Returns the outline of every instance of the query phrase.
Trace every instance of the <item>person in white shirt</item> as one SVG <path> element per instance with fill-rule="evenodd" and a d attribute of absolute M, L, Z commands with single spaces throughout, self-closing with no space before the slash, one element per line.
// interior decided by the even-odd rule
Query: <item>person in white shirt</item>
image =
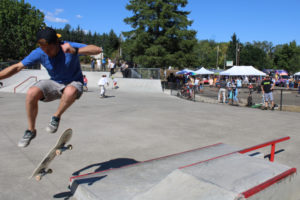
<path fill-rule="evenodd" d="M 105 97 L 105 92 L 106 90 L 105 85 L 107 85 L 108 87 L 109 83 L 105 74 L 104 73 L 98 82 L 98 84 L 100 88 L 100 97 Z"/>
<path fill-rule="evenodd" d="M 101 70 L 101 62 L 99 58 L 96 60 L 97 65 L 97 69 L 100 70 Z"/>
<path fill-rule="evenodd" d="M 112 76 L 115 72 L 114 71 L 115 65 L 114 61 L 110 60 L 110 61 L 108 65 L 108 66 L 110 70 L 110 75 Z"/>

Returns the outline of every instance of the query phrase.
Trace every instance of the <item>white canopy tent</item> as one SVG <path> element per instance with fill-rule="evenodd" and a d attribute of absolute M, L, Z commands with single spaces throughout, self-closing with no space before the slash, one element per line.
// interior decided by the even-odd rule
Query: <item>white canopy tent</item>
<path fill-rule="evenodd" d="M 263 71 L 258 70 L 252 66 L 234 66 L 229 69 L 220 73 L 220 75 L 231 76 L 266 76 L 266 73 L 262 72 Z"/>
<path fill-rule="evenodd" d="M 298 72 L 293 75 L 297 76 L 300 76 L 300 72 Z"/>
<path fill-rule="evenodd" d="M 208 70 L 203 67 L 200 69 L 195 71 L 196 74 L 199 75 L 205 75 L 214 74 L 214 72 Z"/>

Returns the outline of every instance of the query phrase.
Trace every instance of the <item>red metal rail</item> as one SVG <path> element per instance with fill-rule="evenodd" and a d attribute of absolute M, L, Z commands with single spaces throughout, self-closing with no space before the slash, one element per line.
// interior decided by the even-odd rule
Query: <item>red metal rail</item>
<path fill-rule="evenodd" d="M 37 76 L 31 76 L 19 84 L 14 88 L 14 93 L 16 93 L 16 89 L 27 81 L 31 79 L 32 78 L 34 78 L 37 83 Z"/>
<path fill-rule="evenodd" d="M 179 169 L 184 169 L 182 168 L 190 167 L 196 165 L 213 160 L 228 156 L 236 153 L 240 153 L 242 154 L 256 150 L 270 145 L 272 146 L 271 149 L 271 154 L 270 161 L 273 162 L 274 160 L 275 148 L 275 144 L 278 143 L 285 141 L 290 139 L 289 135 L 288 137 L 285 137 L 274 140 L 264 143 L 254 146 L 244 149 L 236 151 L 235 151 L 225 154 L 218 156 L 205 160 L 200 161 L 192 164 L 180 167 Z"/>
<path fill-rule="evenodd" d="M 285 137 L 278 139 L 274 140 L 261 144 L 248 148 L 244 149 L 239 151 L 239 153 L 243 154 L 249 152 L 262 148 L 267 146 L 271 146 L 271 148 L 270 161 L 272 162 L 274 161 L 275 151 L 275 147 L 276 143 L 279 143 L 290 139 L 290 137 L 288 136 L 286 137 Z"/>
<path fill-rule="evenodd" d="M 288 170 L 260 184 L 242 193 L 245 198 L 248 198 L 252 196 L 265 189 L 274 184 L 279 182 L 287 177 L 292 175 L 296 173 L 297 172 L 296 168 L 292 168 Z"/>

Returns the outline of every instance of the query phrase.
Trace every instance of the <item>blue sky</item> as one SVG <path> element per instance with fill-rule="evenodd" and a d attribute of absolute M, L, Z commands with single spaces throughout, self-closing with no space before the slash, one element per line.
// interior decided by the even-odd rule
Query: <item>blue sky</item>
<path fill-rule="evenodd" d="M 235 32 L 240 42 L 266 41 L 274 43 L 274 45 L 288 43 L 294 40 L 300 45 L 300 0 L 206 0 L 189 0 L 187 6 L 183 10 L 192 12 L 188 17 L 194 24 L 189 28 L 197 31 L 197 39 L 201 40 L 208 39 L 214 40 L 217 42 L 227 42 L 231 40 L 231 37 Z M 118 35 L 122 32 L 131 30 L 130 26 L 124 23 L 123 19 L 132 16 L 131 12 L 127 11 L 125 7 L 129 0 L 87 0 L 83 1 L 65 0 L 24 0 L 33 6 L 45 13 L 45 21 L 47 25 L 57 28 L 63 28 L 66 24 L 70 24 L 73 29 L 79 25 L 84 30 L 100 33 L 108 33 L 112 28 Z"/>

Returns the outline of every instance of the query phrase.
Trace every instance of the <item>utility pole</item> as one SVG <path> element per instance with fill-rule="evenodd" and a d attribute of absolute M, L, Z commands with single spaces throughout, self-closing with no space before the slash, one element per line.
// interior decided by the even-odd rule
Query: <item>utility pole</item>
<path fill-rule="evenodd" d="M 237 41 L 236 46 L 236 65 L 239 66 L 239 44 Z"/>
<path fill-rule="evenodd" d="M 219 44 L 217 47 L 217 58 L 216 65 L 216 69 L 218 69 L 218 64 L 219 50 Z"/>

